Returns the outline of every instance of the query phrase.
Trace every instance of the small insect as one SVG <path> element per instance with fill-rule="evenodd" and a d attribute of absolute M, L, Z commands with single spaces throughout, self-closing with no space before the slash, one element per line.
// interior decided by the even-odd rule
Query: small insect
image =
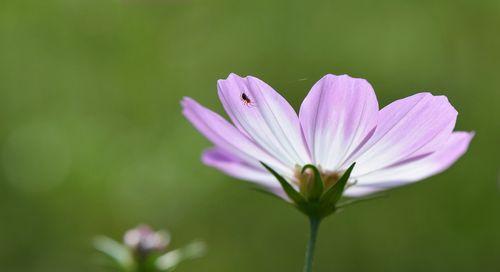
<path fill-rule="evenodd" d="M 241 100 L 242 100 L 244 105 L 247 106 L 252 106 L 256 105 L 254 103 L 244 91 L 241 95 Z"/>

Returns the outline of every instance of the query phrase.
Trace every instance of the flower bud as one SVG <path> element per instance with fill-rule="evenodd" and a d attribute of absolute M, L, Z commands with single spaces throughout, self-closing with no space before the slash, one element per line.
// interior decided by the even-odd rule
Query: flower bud
<path fill-rule="evenodd" d="M 324 189 L 324 185 L 320 171 L 316 167 L 312 165 L 306 165 L 300 170 L 299 179 L 300 184 L 299 188 L 301 192 L 305 197 L 309 201 L 314 201 L 312 202 L 318 201 L 322 194 Z"/>
<path fill-rule="evenodd" d="M 156 232 L 150 227 L 146 225 L 141 225 L 133 229 L 127 231 L 124 236 L 124 241 L 125 245 L 131 249 L 134 253 L 141 257 L 145 257 L 151 253 L 164 251 L 169 243 L 169 235 L 164 231 L 160 231 Z"/>

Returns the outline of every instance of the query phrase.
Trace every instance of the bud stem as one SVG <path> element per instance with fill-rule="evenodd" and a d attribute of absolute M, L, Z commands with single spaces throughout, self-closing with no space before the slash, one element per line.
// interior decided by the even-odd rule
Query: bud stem
<path fill-rule="evenodd" d="M 312 272 L 312 270 L 314 255 L 315 246 L 317 238 L 319 226 L 321 221 L 322 220 L 314 216 L 310 216 L 309 218 L 310 224 L 310 234 L 305 256 L 305 263 L 303 272 Z"/>
<path fill-rule="evenodd" d="M 151 268 L 149 267 L 147 262 L 145 258 L 140 258 L 137 262 L 135 271 L 138 272 L 150 272 L 151 270 Z"/>

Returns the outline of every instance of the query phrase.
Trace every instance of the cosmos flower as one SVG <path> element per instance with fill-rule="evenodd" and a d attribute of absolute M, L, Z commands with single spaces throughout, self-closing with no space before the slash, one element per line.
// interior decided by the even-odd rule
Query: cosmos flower
<path fill-rule="evenodd" d="M 231 73 L 226 80 L 218 80 L 218 96 L 232 123 L 188 97 L 182 100 L 183 114 L 214 146 L 203 153 L 202 162 L 236 178 L 252 182 L 281 197 L 289 199 L 279 182 L 261 163 L 266 165 L 280 175 L 297 191 L 305 192 L 311 181 L 311 173 L 302 171 L 304 166 L 313 165 L 319 170 L 324 188 L 332 187 L 352 164 L 356 163 L 348 179 L 343 195 L 349 197 L 358 197 L 415 182 L 444 171 L 465 153 L 474 134 L 470 132 L 453 132 L 458 113 L 445 96 L 436 96 L 430 93 L 420 93 L 395 101 L 380 109 L 374 90 L 366 80 L 343 75 L 326 75 L 314 85 L 302 103 L 298 115 L 288 102 L 266 83 L 252 76 L 242 77 Z"/>

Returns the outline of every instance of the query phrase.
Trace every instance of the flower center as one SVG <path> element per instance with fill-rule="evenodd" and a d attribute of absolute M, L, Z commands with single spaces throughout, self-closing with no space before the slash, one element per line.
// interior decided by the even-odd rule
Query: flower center
<path fill-rule="evenodd" d="M 295 171 L 296 183 L 299 187 L 300 190 L 303 194 L 309 190 L 310 190 L 313 185 L 314 181 L 314 173 L 311 169 L 307 169 L 301 174 L 301 166 L 297 166 Z M 318 166 L 318 170 L 319 170 L 325 191 L 327 190 L 337 183 L 337 181 L 342 177 L 342 173 L 338 171 L 326 171 L 321 168 L 321 166 Z"/>

